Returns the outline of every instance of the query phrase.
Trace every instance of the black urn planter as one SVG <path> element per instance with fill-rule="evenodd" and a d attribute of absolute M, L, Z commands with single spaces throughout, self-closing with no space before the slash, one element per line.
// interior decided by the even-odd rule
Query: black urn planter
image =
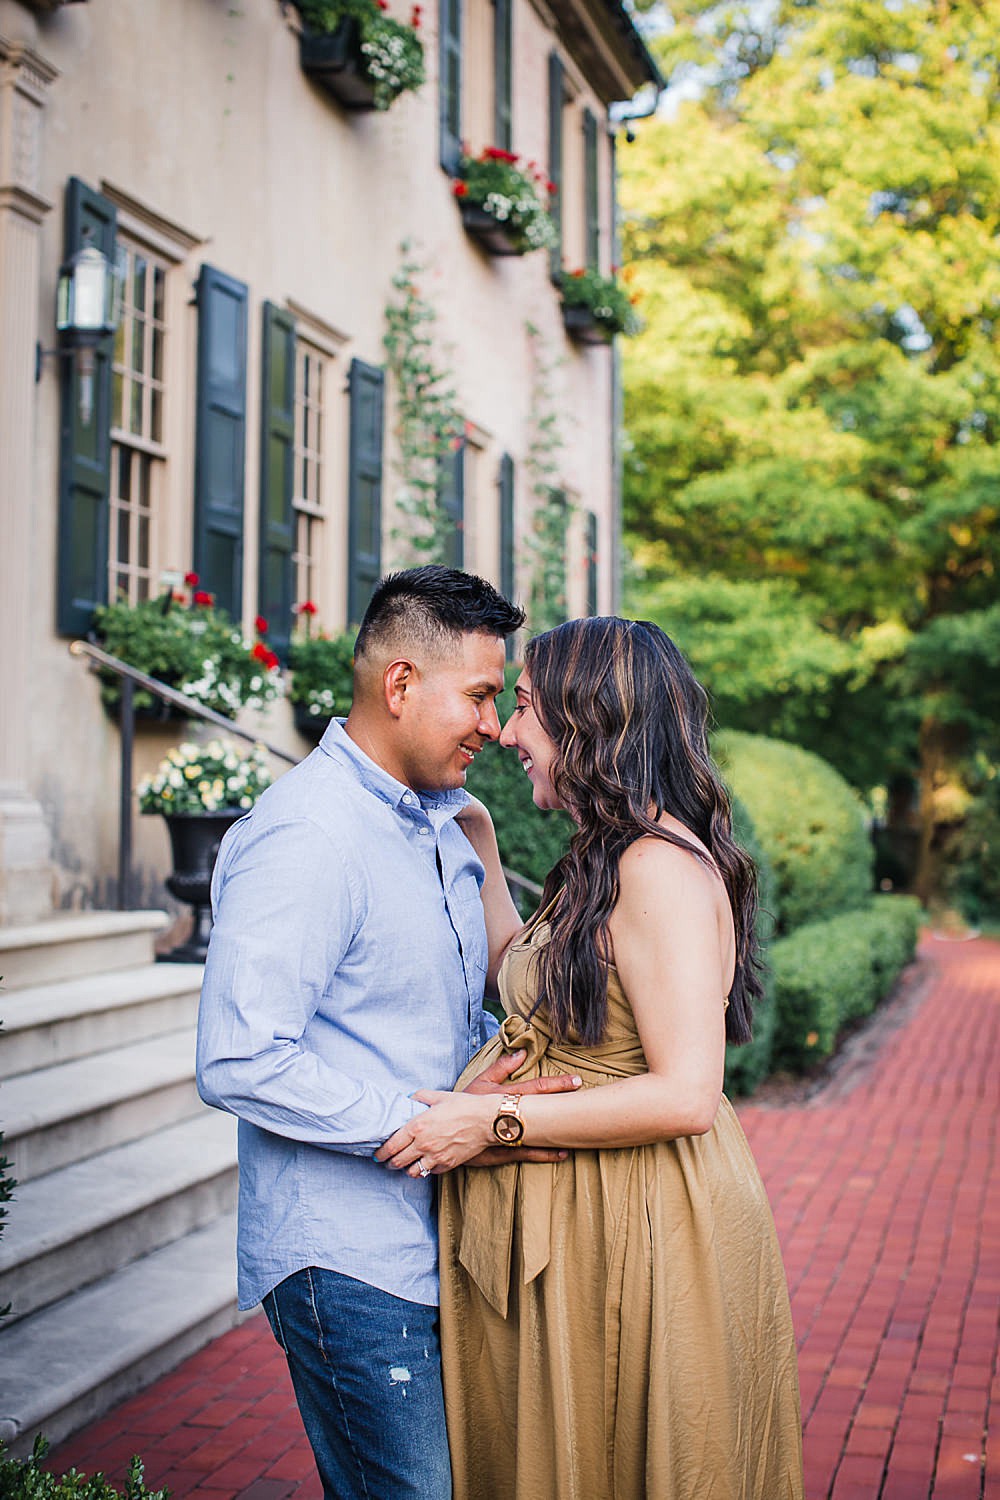
<path fill-rule="evenodd" d="M 164 883 L 175 898 L 192 906 L 194 919 L 193 929 L 187 941 L 159 956 L 161 961 L 183 963 L 205 963 L 212 925 L 211 904 L 211 880 L 220 844 L 228 828 L 244 814 L 243 810 L 231 808 L 214 813 L 164 814 L 171 843 L 174 870 Z"/>
<path fill-rule="evenodd" d="M 174 728 L 190 723 L 190 717 L 180 709 L 160 698 L 154 698 L 153 703 L 140 705 L 134 708 L 134 724 L 136 729 L 148 728 L 153 729 Z M 103 700 L 105 710 L 110 720 L 116 724 L 121 723 L 121 699 L 117 698 L 110 702 Z"/>
<path fill-rule="evenodd" d="M 368 74 L 361 48 L 360 30 L 356 18 L 346 16 L 331 33 L 303 32 L 300 36 L 300 64 L 304 73 L 347 109 L 354 111 L 370 111 L 375 109 L 375 87 Z"/>
<path fill-rule="evenodd" d="M 526 253 L 526 248 L 516 233 L 479 205 L 466 202 L 458 199 L 464 230 L 473 238 L 492 256 L 519 256 Z"/>
<path fill-rule="evenodd" d="M 329 717 L 325 714 L 314 715 L 309 712 L 308 706 L 305 702 L 297 701 L 292 703 L 294 727 L 305 738 L 315 744 L 321 739 L 329 721 Z"/>
<path fill-rule="evenodd" d="M 604 323 L 597 320 L 591 310 L 585 306 L 570 306 L 562 303 L 562 315 L 565 328 L 570 337 L 577 342 L 590 345 L 609 345 L 614 337 L 612 330 Z"/>

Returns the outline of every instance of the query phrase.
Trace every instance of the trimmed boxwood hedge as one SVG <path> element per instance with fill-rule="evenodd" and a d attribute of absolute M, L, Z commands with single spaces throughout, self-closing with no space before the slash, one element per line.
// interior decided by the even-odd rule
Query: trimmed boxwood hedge
<path fill-rule="evenodd" d="M 915 897 L 875 896 L 865 910 L 857 910 L 803 926 L 772 944 L 768 957 L 774 975 L 776 1023 L 773 1047 L 773 1067 L 798 1072 L 832 1054 L 844 1026 L 869 1014 L 891 988 L 898 975 L 915 951 L 921 908 Z"/>
<path fill-rule="evenodd" d="M 143 1463 L 137 1455 L 132 1458 L 127 1472 L 124 1489 L 121 1493 L 108 1482 L 101 1471 L 89 1477 L 73 1468 L 60 1476 L 41 1466 L 50 1445 L 39 1434 L 35 1439 L 32 1454 L 24 1460 L 11 1459 L 6 1454 L 5 1445 L 0 1441 L 0 1500 L 167 1500 L 171 1492 L 167 1488 L 151 1492 L 145 1485 Z"/>
<path fill-rule="evenodd" d="M 753 859 L 757 867 L 759 903 L 756 931 L 760 950 L 764 960 L 762 975 L 764 993 L 755 1005 L 752 1041 L 742 1046 L 728 1045 L 726 1049 L 725 1090 L 730 1095 L 749 1095 L 770 1072 L 776 1014 L 773 980 L 766 962 L 766 951 L 774 932 L 778 912 L 776 884 L 770 862 L 757 837 L 745 805 L 733 798 L 733 832 L 737 841 Z"/>
<path fill-rule="evenodd" d="M 813 753 L 783 742 L 736 731 L 719 736 L 714 748 L 732 792 L 745 804 L 758 840 L 771 862 L 777 885 L 780 934 L 789 933 L 803 924 L 866 905 L 872 890 L 873 851 L 857 795 L 835 769 Z"/>

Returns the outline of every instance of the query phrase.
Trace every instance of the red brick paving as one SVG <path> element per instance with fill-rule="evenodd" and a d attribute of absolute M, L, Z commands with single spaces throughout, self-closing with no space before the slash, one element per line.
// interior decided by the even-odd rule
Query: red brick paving
<path fill-rule="evenodd" d="M 1000 1500 L 1000 1169 L 996 1149 L 997 1102 L 1000 1091 L 1000 944 L 983 940 L 955 944 L 928 939 L 897 997 L 851 1045 L 825 1085 L 797 1097 L 777 1094 L 739 1110 L 768 1188 L 784 1253 L 800 1353 L 807 1500 Z M 262 1317 L 257 1315 L 52 1453 L 52 1468 L 102 1469 L 118 1482 L 133 1451 L 143 1454 L 150 1486 L 168 1485 L 179 1500 L 321 1500 L 321 1491 L 295 1409 L 284 1361 Z"/>

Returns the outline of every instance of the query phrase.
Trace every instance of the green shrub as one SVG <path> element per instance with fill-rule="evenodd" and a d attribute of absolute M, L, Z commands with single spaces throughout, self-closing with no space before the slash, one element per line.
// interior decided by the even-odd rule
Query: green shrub
<path fill-rule="evenodd" d="M 788 933 L 808 922 L 860 907 L 868 900 L 872 887 L 873 852 L 857 796 L 838 772 L 817 756 L 798 747 L 761 736 L 732 732 L 720 737 L 715 748 L 731 791 L 745 803 L 757 837 L 773 867 L 780 911 L 779 932 Z"/>
<path fill-rule="evenodd" d="M 32 1454 L 24 1461 L 4 1458 L 5 1445 L 0 1441 L 0 1500 L 167 1500 L 169 1489 L 150 1491 L 145 1487 L 143 1464 L 138 1456 L 133 1457 L 129 1466 L 124 1489 L 121 1493 L 106 1482 L 102 1472 L 89 1477 L 72 1469 L 60 1477 L 40 1467 L 48 1448 L 47 1442 L 39 1435 L 35 1440 Z"/>
<path fill-rule="evenodd" d="M 865 908 L 804 925 L 772 945 L 769 956 L 775 983 L 776 1009 L 773 1059 L 775 1067 L 798 1071 L 832 1054 L 844 1026 L 869 1014 L 890 989 L 915 950 L 920 914 L 919 904 L 913 897 L 877 896 Z"/>
<path fill-rule="evenodd" d="M 1000 767 L 982 758 L 975 768 L 971 779 L 973 795 L 960 827 L 946 849 L 948 893 L 968 922 L 995 921 L 1000 915 Z"/>
<path fill-rule="evenodd" d="M 349 713 L 353 695 L 354 634 L 342 633 L 331 638 L 321 634 L 315 637 L 303 636 L 293 640 L 289 649 L 288 660 L 291 677 L 288 697 L 291 702 L 303 704 L 307 712 L 323 725 L 334 714 L 343 717 Z"/>
<path fill-rule="evenodd" d="M 766 950 L 773 936 L 777 915 L 776 883 L 770 862 L 757 837 L 747 809 L 739 799 L 733 799 L 733 830 L 735 839 L 753 859 L 757 868 L 759 904 L 756 931 L 763 966 L 762 979 L 765 991 L 755 1005 L 752 1041 L 741 1046 L 728 1045 L 726 1049 L 725 1091 L 732 1095 L 750 1095 L 770 1070 L 775 1019 L 773 979 L 767 966 Z"/>

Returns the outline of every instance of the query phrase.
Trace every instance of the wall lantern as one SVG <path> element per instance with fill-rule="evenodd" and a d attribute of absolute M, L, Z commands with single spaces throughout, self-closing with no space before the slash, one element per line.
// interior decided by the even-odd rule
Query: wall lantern
<path fill-rule="evenodd" d="M 48 355 L 75 356 L 79 385 L 79 413 L 81 424 L 88 426 L 93 414 L 94 378 L 97 346 L 117 329 L 121 316 L 122 265 L 111 260 L 91 243 L 86 243 L 59 270 L 56 303 L 56 326 L 61 345 L 55 350 L 43 350 L 39 344 L 36 354 L 36 381 L 40 379 L 42 358 Z"/>

